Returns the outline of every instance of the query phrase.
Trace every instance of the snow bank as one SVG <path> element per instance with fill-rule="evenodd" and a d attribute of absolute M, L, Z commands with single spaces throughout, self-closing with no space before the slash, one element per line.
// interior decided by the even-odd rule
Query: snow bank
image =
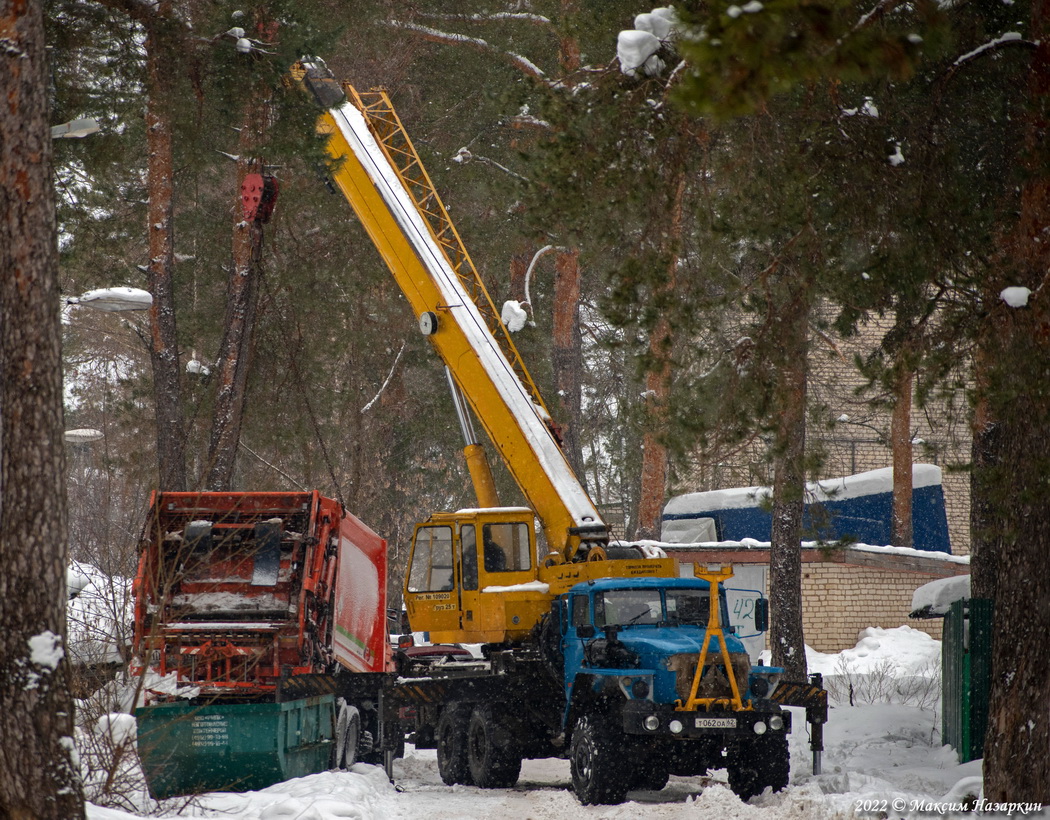
<path fill-rule="evenodd" d="M 919 673 L 940 659 L 941 643 L 924 632 L 905 625 L 891 629 L 871 627 L 860 632 L 856 646 L 838 653 L 824 654 L 806 646 L 807 665 L 810 673 L 820 673 L 826 676 L 838 673 L 844 665 L 860 673 L 864 674 L 879 670 L 887 664 L 892 664 L 891 674 L 897 677 L 911 676 Z"/>

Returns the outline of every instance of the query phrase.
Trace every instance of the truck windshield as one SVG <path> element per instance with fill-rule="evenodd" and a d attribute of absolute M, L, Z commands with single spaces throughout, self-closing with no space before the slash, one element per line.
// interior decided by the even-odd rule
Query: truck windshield
<path fill-rule="evenodd" d="M 629 590 L 612 590 L 596 596 L 594 621 L 596 628 L 614 624 L 622 626 L 640 624 L 658 624 L 662 619 L 662 603 L 659 589 L 646 590 L 633 589 Z"/>
<path fill-rule="evenodd" d="M 666 591 L 667 621 L 671 624 L 681 624 L 706 626 L 709 615 L 709 596 L 707 590 L 691 589 L 684 590 L 670 590 Z"/>
<path fill-rule="evenodd" d="M 650 625 L 657 624 L 706 626 L 709 615 L 709 598 L 707 590 L 695 589 L 663 590 L 665 600 L 661 600 L 661 589 L 646 590 L 611 590 L 595 597 L 594 625 L 599 628 L 609 625 Z"/>
<path fill-rule="evenodd" d="M 418 527 L 415 537 L 409 572 L 408 592 L 432 591 L 448 591 L 453 589 L 452 534 L 452 527 L 445 526 Z"/>

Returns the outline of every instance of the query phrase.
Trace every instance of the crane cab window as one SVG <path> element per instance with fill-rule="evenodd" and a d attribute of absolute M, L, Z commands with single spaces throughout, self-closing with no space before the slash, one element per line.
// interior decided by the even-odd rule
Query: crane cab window
<path fill-rule="evenodd" d="M 408 588 L 410 592 L 441 591 L 452 591 L 454 581 L 452 551 L 452 528 L 447 526 L 429 526 L 417 528 L 412 553 Z"/>
<path fill-rule="evenodd" d="M 483 563 L 486 572 L 509 572 L 529 570 L 533 567 L 531 545 L 528 525 L 522 522 L 484 524 L 482 530 Z"/>

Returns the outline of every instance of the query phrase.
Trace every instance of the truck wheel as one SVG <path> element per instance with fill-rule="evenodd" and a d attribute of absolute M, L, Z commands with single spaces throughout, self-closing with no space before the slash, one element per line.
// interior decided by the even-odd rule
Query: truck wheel
<path fill-rule="evenodd" d="M 623 761 L 624 735 L 600 715 L 586 715 L 577 722 L 572 734 L 569 757 L 573 789 L 579 801 L 584 804 L 617 804 L 623 802 L 630 785 Z"/>
<path fill-rule="evenodd" d="M 361 733 L 361 717 L 357 708 L 348 704 L 340 697 L 335 733 L 335 752 L 334 769 L 350 769 L 356 761 Z"/>
<path fill-rule="evenodd" d="M 774 792 L 780 791 L 788 785 L 790 770 L 790 761 L 787 735 L 774 735 L 765 737 L 739 740 L 729 746 L 726 766 L 731 789 L 741 800 L 746 801 L 770 787 Z"/>
<path fill-rule="evenodd" d="M 467 759 L 467 727 L 469 712 L 469 706 L 454 704 L 445 708 L 442 712 L 435 731 L 438 766 L 442 781 L 447 785 L 463 784 L 471 785 L 473 781 Z"/>
<path fill-rule="evenodd" d="M 474 709 L 469 721 L 467 741 L 467 757 L 474 784 L 482 788 L 509 788 L 517 782 L 520 774 L 522 759 L 517 750 L 516 741 L 498 712 L 492 705 L 479 705 Z"/>

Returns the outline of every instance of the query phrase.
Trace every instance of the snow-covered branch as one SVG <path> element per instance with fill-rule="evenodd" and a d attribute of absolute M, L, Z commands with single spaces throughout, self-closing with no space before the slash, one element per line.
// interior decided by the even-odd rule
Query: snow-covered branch
<path fill-rule="evenodd" d="M 474 161 L 494 167 L 512 177 L 525 182 L 530 182 L 529 179 L 513 171 L 496 161 L 484 156 L 474 154 L 464 146 L 452 158 L 455 163 L 464 164 Z"/>
<path fill-rule="evenodd" d="M 495 13 L 455 14 L 424 13 L 420 15 L 424 18 L 448 21 L 459 21 L 481 23 L 500 21 L 523 22 L 545 26 L 552 26 L 551 20 L 544 16 L 531 13 L 496 12 Z"/>
<path fill-rule="evenodd" d="M 854 33 L 864 29 L 890 12 L 894 10 L 897 6 L 901 4 L 902 0 L 881 0 L 869 11 L 863 14 L 858 21 L 852 28 L 851 33 Z"/>
<path fill-rule="evenodd" d="M 840 48 L 847 38 L 865 29 L 891 12 L 904 1 L 902 0 L 878 0 L 875 6 L 870 10 L 862 15 L 845 36 L 838 39 L 833 47 L 828 49 L 828 54 L 836 48 Z"/>
<path fill-rule="evenodd" d="M 1039 41 L 1030 41 L 1024 40 L 1019 32 L 1007 32 L 959 57 L 952 63 L 952 71 L 966 63 L 997 49 L 1008 46 L 1021 46 L 1031 48 L 1037 47 Z"/>
<path fill-rule="evenodd" d="M 530 284 L 532 273 L 539 259 L 547 253 L 551 251 L 564 251 L 568 249 L 558 246 L 548 245 L 541 248 L 535 253 L 533 258 L 530 263 L 525 275 L 524 287 L 526 304 L 532 304 L 530 292 Z"/>
<path fill-rule="evenodd" d="M 391 380 L 405 349 L 405 344 L 403 343 L 388 373 L 386 378 L 374 397 L 359 411 L 362 416 L 369 411 L 381 397 Z"/>
<path fill-rule="evenodd" d="M 393 20 L 388 23 L 391 27 L 418 34 L 428 41 L 451 45 L 460 45 L 469 47 L 481 52 L 494 55 L 506 61 L 519 70 L 529 76 L 539 79 L 546 79 L 545 73 L 528 59 L 520 55 L 497 48 L 485 40 L 456 33 L 444 31 L 416 24 Z"/>

